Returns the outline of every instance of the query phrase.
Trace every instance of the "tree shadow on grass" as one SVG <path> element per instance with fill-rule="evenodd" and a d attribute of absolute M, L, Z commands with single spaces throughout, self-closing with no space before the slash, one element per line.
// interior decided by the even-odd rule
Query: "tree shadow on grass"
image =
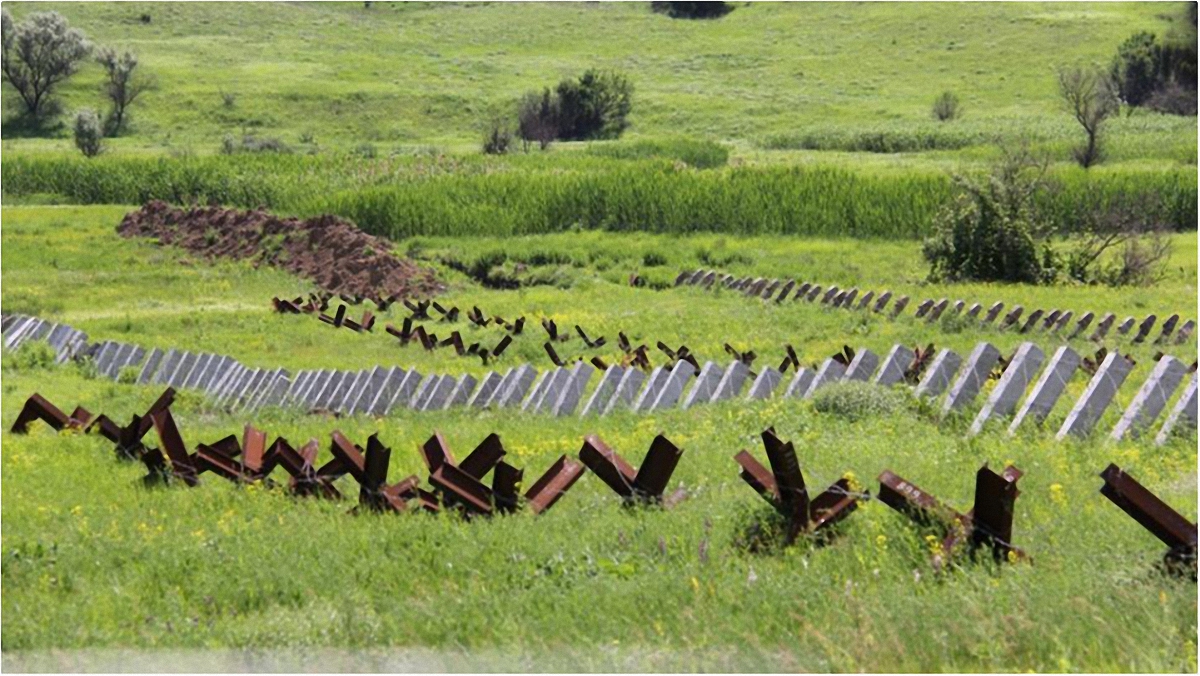
<path fill-rule="evenodd" d="M 4 139 L 35 138 L 51 138 L 56 136 L 66 127 L 58 114 L 46 114 L 36 118 L 28 113 L 13 113 L 5 116 L 0 124 L 0 138 Z"/>

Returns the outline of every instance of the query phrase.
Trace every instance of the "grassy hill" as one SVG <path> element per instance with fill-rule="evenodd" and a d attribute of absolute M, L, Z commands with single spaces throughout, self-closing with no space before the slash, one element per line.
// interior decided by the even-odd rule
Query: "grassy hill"
<path fill-rule="evenodd" d="M 733 143 L 745 153 L 761 146 L 778 150 L 850 147 L 855 133 L 935 134 L 958 140 L 951 145 L 978 145 L 996 136 L 1028 135 L 1061 151 L 1077 131 L 1058 101 L 1053 69 L 1062 63 L 1108 63 L 1120 42 L 1139 29 L 1164 34 L 1183 16 L 1180 5 L 1151 3 L 1057 4 L 1009 3 L 744 3 L 719 21 L 686 21 L 652 13 L 648 3 L 434 4 L 376 2 L 368 8 L 361 3 L 180 3 L 6 4 L 17 18 L 36 10 L 57 9 L 97 42 L 135 49 L 161 86 L 136 105 L 132 134 L 116 143 L 123 150 L 215 152 L 225 134 L 270 136 L 306 150 L 376 145 L 383 152 L 433 146 L 453 150 L 476 149 L 482 117 L 522 95 L 594 66 L 626 72 L 636 88 L 630 137 L 689 135 Z M 1195 164 L 1196 120 L 1140 113 L 1112 124 L 1114 160 L 1153 158 Z M 99 66 L 90 65 L 63 89 L 67 109 L 99 104 Z M 930 120 L 931 101 L 944 90 L 956 91 L 965 108 L 965 118 L 941 125 Z M 5 129 L 5 148 L 70 147 L 65 129 L 57 140 L 29 139 L 14 143 L 15 129 Z"/>
<path fill-rule="evenodd" d="M 80 156 L 65 126 L 29 136 L 8 122 L 3 129 L 2 307 L 85 329 L 91 339 L 228 354 L 248 365 L 316 369 L 393 365 L 455 375 L 528 364 L 549 368 L 540 318 L 609 339 L 586 353 L 616 363 L 618 331 L 637 344 L 687 344 L 700 360 L 727 363 L 726 343 L 773 366 L 792 345 L 808 367 L 848 345 L 882 354 L 898 343 L 967 352 L 986 340 L 1008 355 L 1026 340 L 1091 356 L 1102 346 L 1136 358 L 1136 367 L 1090 437 L 1056 442 L 1053 435 L 1091 378 L 1078 372 L 1046 422 L 1009 436 L 998 421 L 973 437 L 966 426 L 998 381 L 989 378 L 970 408 L 942 417 L 939 403 L 870 388 L 868 404 L 782 397 L 584 419 L 472 408 L 339 417 L 269 406 L 250 414 L 230 410 L 185 387 L 172 409 L 188 444 L 213 441 L 251 424 L 296 442 L 320 438 L 322 463 L 334 428 L 361 442 L 374 432 L 395 451 L 388 479 L 426 472 L 413 449 L 437 429 L 462 453 L 495 431 L 530 481 L 593 432 L 635 460 L 660 430 L 686 450 L 675 477 L 692 495 L 675 509 L 628 510 L 591 474 L 547 514 L 472 519 L 350 513 L 350 502 L 295 499 L 268 482 L 237 487 L 206 474 L 199 488 L 142 489 L 140 465 L 121 461 L 97 434 L 56 434 L 39 422 L 27 437 L 6 431 L 31 393 L 126 421 L 160 394 L 155 388 L 101 379 L 87 361 L 54 365 L 38 343 L 0 354 L 0 472 L 4 473 L 0 666 L 11 671 L 70 669 L 259 669 L 665 671 L 1196 671 L 1196 583 L 1153 574 L 1163 545 L 1099 494 L 1098 471 L 1115 461 L 1190 520 L 1197 513 L 1195 430 L 1154 445 L 1152 434 L 1107 438 L 1162 351 L 1194 361 L 1196 334 L 1172 344 L 998 329 L 949 312 L 937 322 L 802 302 L 778 303 L 670 284 L 680 270 L 702 267 L 930 298 L 1124 316 L 1193 319 L 1197 293 L 1196 120 L 1139 111 L 1111 122 L 1108 161 L 1084 171 L 1068 153 L 1080 135 L 1055 93 L 1055 65 L 1109 60 L 1122 40 L 1140 29 L 1168 33 L 1181 4 L 883 3 L 740 4 L 720 21 L 687 22 L 651 13 L 649 4 L 151 3 L 4 4 L 15 16 L 55 8 L 100 44 L 134 48 L 161 85 L 133 107 L 133 127 L 97 159 Z M 440 276 L 443 304 L 530 320 L 526 331 L 491 362 L 401 344 L 380 329 L 362 335 L 273 310 L 269 299 L 312 292 L 312 282 L 250 261 L 209 260 L 114 231 L 124 213 L 150 198 L 348 217 Z M 1123 209 L 1174 230 L 1162 278 L 1143 287 L 931 282 L 918 240 L 953 197 L 950 172 L 980 168 L 1014 139 L 1049 153 L 1052 187 L 1035 196 L 1039 212 L 1062 232 Z M 980 465 L 1023 469 L 1012 538 L 1032 559 L 1011 566 L 964 558 L 940 573 L 930 563 L 939 538 L 876 500 L 864 503 L 829 542 L 807 537 L 790 548 L 755 551 L 746 540 L 772 513 L 738 478 L 732 455 L 743 447 L 763 457 L 758 435 L 769 425 L 794 442 L 809 486 L 825 486 L 847 471 L 874 492 L 878 473 L 889 468 L 966 511 Z M 479 122 L 493 109 L 591 67 L 623 70 L 635 86 L 632 126 L 621 141 L 555 144 L 549 153 L 481 155 Z M 62 90 L 66 112 L 100 104 L 98 65 L 90 64 Z M 226 136 L 280 139 L 292 153 L 218 154 Z M 948 89 L 963 99 L 965 118 L 944 124 L 929 119 L 933 98 Z M 502 328 L 477 328 L 464 317 L 435 326 L 490 345 Z M 379 328 L 410 314 L 397 303 L 379 312 Z M 558 346 L 564 359 L 585 354 L 580 339 Z"/>

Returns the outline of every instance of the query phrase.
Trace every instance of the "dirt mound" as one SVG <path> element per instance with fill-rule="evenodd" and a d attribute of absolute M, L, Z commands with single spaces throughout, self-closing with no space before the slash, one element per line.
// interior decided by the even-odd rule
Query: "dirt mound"
<path fill-rule="evenodd" d="M 395 294 L 401 298 L 426 297 L 442 289 L 432 272 L 391 254 L 391 242 L 365 233 L 351 223 L 330 215 L 305 220 L 282 218 L 260 210 L 244 211 L 215 207 L 179 209 L 160 201 L 151 201 L 137 211 L 127 214 L 116 230 L 124 237 L 153 237 L 165 244 L 172 244 L 209 258 L 254 259 L 256 265 L 265 264 L 284 269 L 311 280 L 327 292 L 383 299 Z"/>

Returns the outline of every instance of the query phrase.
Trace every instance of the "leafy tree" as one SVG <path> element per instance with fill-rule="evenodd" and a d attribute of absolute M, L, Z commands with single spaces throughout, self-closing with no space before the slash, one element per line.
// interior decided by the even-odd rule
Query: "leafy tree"
<path fill-rule="evenodd" d="M 17 24 L 6 9 L 2 14 L 2 72 L 4 81 L 9 83 L 20 97 L 25 113 L 39 120 L 49 111 L 48 104 L 57 85 L 73 75 L 91 51 L 91 45 L 80 30 L 69 27 L 67 20 L 58 12 L 40 12 L 32 14 L 25 20 Z"/>

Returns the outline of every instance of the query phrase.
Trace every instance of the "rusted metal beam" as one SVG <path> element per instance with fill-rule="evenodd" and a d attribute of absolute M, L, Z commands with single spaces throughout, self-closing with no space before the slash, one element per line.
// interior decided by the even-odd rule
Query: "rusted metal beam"
<path fill-rule="evenodd" d="M 1099 492 L 1170 548 L 1164 557 L 1165 569 L 1176 574 L 1189 574 L 1194 580 L 1196 576 L 1197 546 L 1197 525 L 1182 516 L 1115 464 L 1110 464 L 1100 475 L 1105 481 Z"/>
<path fill-rule="evenodd" d="M 984 546 L 988 547 L 996 561 L 1027 558 L 1024 552 L 1012 544 L 1012 527 L 1014 504 L 1019 494 L 1016 483 L 1023 473 L 1013 465 L 997 475 L 985 465 L 976 474 L 975 505 L 970 512 L 963 514 L 944 504 L 931 494 L 888 470 L 879 475 L 880 487 L 878 499 L 922 525 L 942 528 L 944 536 L 939 550 L 933 555 L 934 568 L 941 569 L 965 543 L 973 556 Z"/>
<path fill-rule="evenodd" d="M 171 474 L 189 486 L 198 485 L 197 472 L 169 408 L 152 413 L 152 423 L 157 432 L 160 443 L 160 450 L 169 462 Z"/>
<path fill-rule="evenodd" d="M 615 492 L 623 498 L 628 499 L 632 498 L 634 494 L 633 484 L 636 476 L 636 470 L 617 453 L 610 448 L 597 435 L 588 435 L 585 439 L 579 454 L 580 461 Z"/>
<path fill-rule="evenodd" d="M 587 435 L 579 454 L 580 460 L 607 485 L 625 500 L 627 505 L 653 503 L 669 506 L 685 497 L 686 493 L 679 491 L 664 501 L 663 494 L 682 454 L 681 450 L 660 433 L 655 437 L 640 470 L 634 468 L 596 435 Z"/>
<path fill-rule="evenodd" d="M 13 434 L 27 434 L 29 423 L 40 419 L 57 431 L 70 427 L 72 423 L 71 418 L 39 394 L 34 393 L 26 401 L 10 430 Z"/>
<path fill-rule="evenodd" d="M 787 520 L 786 543 L 790 543 L 802 533 L 812 533 L 842 520 L 855 510 L 860 499 L 870 499 L 868 494 L 854 494 L 850 489 L 850 481 L 843 477 L 814 499 L 810 500 L 792 443 L 781 441 L 771 427 L 761 434 L 772 470 L 767 470 L 746 450 L 741 451 L 733 457 L 741 469 L 740 476 Z"/>
<path fill-rule="evenodd" d="M 584 465 L 576 462 L 563 455 L 537 480 L 525 494 L 529 507 L 535 514 L 543 513 L 555 504 L 562 496 L 582 475 L 584 471 Z"/>

